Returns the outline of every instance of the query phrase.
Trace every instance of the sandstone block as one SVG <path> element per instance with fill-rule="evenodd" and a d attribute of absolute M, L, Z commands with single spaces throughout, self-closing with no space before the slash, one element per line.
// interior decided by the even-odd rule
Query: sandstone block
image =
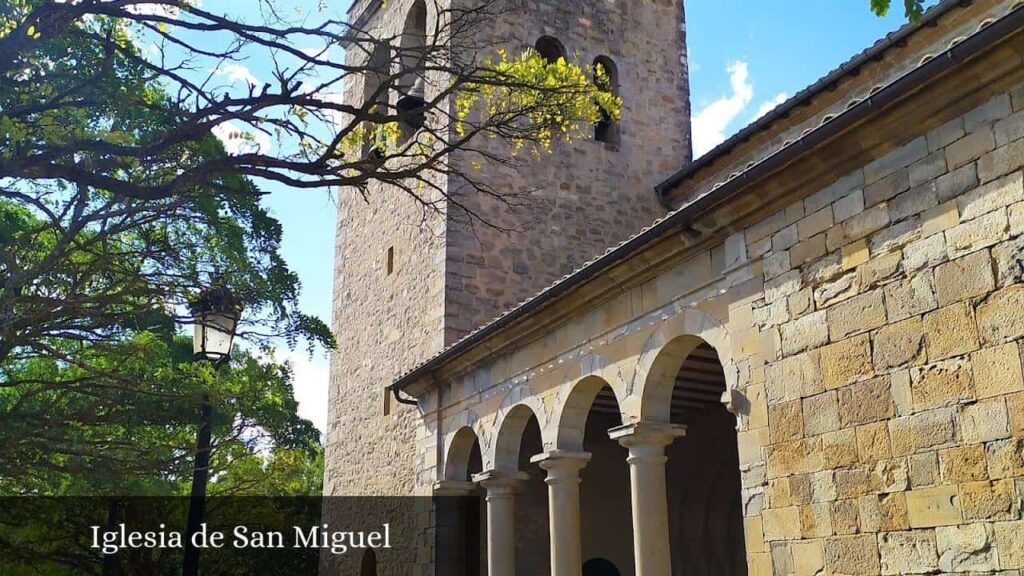
<path fill-rule="evenodd" d="M 983 340 L 987 344 L 1001 343 L 1024 336 L 1024 316 L 1021 312 L 1024 308 L 1024 285 L 1017 284 L 998 291 L 989 296 L 977 309 L 977 320 L 979 331 Z"/>
<path fill-rule="evenodd" d="M 992 479 L 1016 478 L 1024 475 L 1024 439 L 1017 438 L 990 442 L 985 445 L 989 476 Z"/>
<path fill-rule="evenodd" d="M 738 432 L 737 437 L 737 441 L 740 464 L 745 465 L 753 464 L 763 460 L 762 450 L 768 443 L 768 427 L 753 430 L 749 430 Z"/>
<path fill-rule="evenodd" d="M 970 524 L 958 526 L 940 527 L 935 528 L 937 549 L 939 556 L 939 570 L 946 572 L 985 572 L 997 569 L 998 563 L 990 527 L 984 524 Z"/>
<path fill-rule="evenodd" d="M 1024 173 L 1018 171 L 988 183 L 961 196 L 958 200 L 958 206 L 961 219 L 965 221 L 970 220 L 999 209 L 1024 200 Z"/>
<path fill-rule="evenodd" d="M 994 524 L 994 534 L 1000 562 L 1000 567 L 1005 569 L 1024 568 L 1024 521 L 1016 521 L 1014 522 L 1002 522 Z"/>
<path fill-rule="evenodd" d="M 940 306 L 944 306 L 973 297 L 984 295 L 994 289 L 994 279 L 990 254 L 987 250 L 982 250 L 940 265 L 936 268 L 935 275 L 936 294 Z"/>
<path fill-rule="evenodd" d="M 967 132 L 971 132 L 983 127 L 989 126 L 997 120 L 1006 117 L 1012 113 L 1011 100 L 1009 94 L 1000 94 L 987 102 L 971 110 L 964 115 L 964 127 Z"/>
<path fill-rule="evenodd" d="M 875 535 L 855 535 L 853 536 L 842 536 L 827 539 L 825 544 L 826 568 L 826 573 L 835 574 L 843 574 L 852 576 L 869 575 L 876 575 L 880 573 L 879 551 Z"/>
<path fill-rule="evenodd" d="M 945 148 L 948 169 L 954 170 L 979 158 L 983 155 L 995 149 L 995 138 L 991 127 L 987 127 L 978 130 L 951 144 Z"/>
<path fill-rule="evenodd" d="M 773 478 L 819 471 L 823 468 L 823 455 L 821 451 L 821 442 L 818 437 L 771 445 L 767 450 L 768 457 L 767 466 L 768 477 Z"/>
<path fill-rule="evenodd" d="M 764 285 L 764 296 L 765 302 L 769 304 L 784 299 L 801 288 L 802 286 L 800 274 L 796 269 L 766 281 Z"/>
<path fill-rule="evenodd" d="M 840 424 L 836 391 L 829 391 L 824 393 L 804 399 L 804 404 L 802 412 L 804 421 L 804 432 L 808 437 L 834 431 L 839 429 Z"/>
<path fill-rule="evenodd" d="M 790 261 L 793 266 L 797 267 L 821 257 L 826 253 L 825 234 L 819 234 L 799 242 L 790 249 Z"/>
<path fill-rule="evenodd" d="M 752 553 L 748 552 L 748 556 L 749 576 L 773 576 L 773 571 L 771 555 L 767 552 L 761 553 Z"/>
<path fill-rule="evenodd" d="M 830 470 L 825 470 L 810 474 L 811 492 L 811 498 L 813 503 L 820 503 L 835 500 L 836 496 L 836 489 L 834 479 L 834 471 Z"/>
<path fill-rule="evenodd" d="M 971 307 L 966 303 L 959 303 L 935 311 L 925 315 L 923 323 L 928 354 L 928 358 L 933 361 L 937 361 L 954 356 L 966 354 L 978 349 L 979 345 L 979 339 Z"/>
<path fill-rule="evenodd" d="M 822 209 L 808 215 L 797 223 L 798 236 L 799 240 L 806 240 L 828 230 L 833 224 L 832 206 L 827 206 Z"/>
<path fill-rule="evenodd" d="M 926 574 L 935 572 L 938 568 L 938 556 L 936 547 L 934 531 L 930 530 L 913 530 L 911 531 L 882 533 L 879 538 L 879 547 L 881 562 L 881 574 L 886 575 L 917 574 Z"/>
<path fill-rule="evenodd" d="M 857 268 L 860 279 L 860 285 L 862 290 L 868 290 L 890 279 L 898 272 L 902 258 L 902 254 L 896 252 L 874 257 Z"/>
<path fill-rule="evenodd" d="M 979 444 L 972 445 L 952 447 L 938 452 L 942 478 L 946 483 L 953 484 L 983 480 L 987 479 L 985 448 Z"/>
<path fill-rule="evenodd" d="M 1008 343 L 1003 345 L 978 351 L 972 354 L 971 358 L 974 369 L 975 382 L 978 399 L 1024 391 L 1024 376 L 1021 365 L 1021 353 L 1016 343 Z M 1024 314 L 1024 310 L 1019 311 Z"/>
<path fill-rule="evenodd" d="M 891 457 L 891 447 L 888 435 L 888 425 L 884 422 L 878 422 L 862 426 L 856 427 L 858 455 L 861 462 L 872 462 L 889 458 Z M 985 459 L 982 452 L 982 460 Z"/>
<path fill-rule="evenodd" d="M 838 397 L 841 423 L 844 427 L 848 426 L 865 424 L 891 418 L 894 414 L 894 408 L 890 391 L 889 380 L 886 376 L 856 383 L 839 389 Z"/>
<path fill-rule="evenodd" d="M 994 126 L 995 137 L 997 146 L 1004 146 L 1015 140 L 1024 138 L 1024 111 L 1019 111 L 997 122 Z"/>
<path fill-rule="evenodd" d="M 888 200 L 910 188 L 909 170 L 905 168 L 897 171 L 887 176 L 876 182 L 866 185 L 864 189 L 864 195 L 865 205 L 869 207 L 884 201 Z"/>
<path fill-rule="evenodd" d="M 766 281 L 775 278 L 789 271 L 793 268 L 790 262 L 790 255 L 788 251 L 783 251 L 768 255 L 764 260 L 764 274 Z"/>
<path fill-rule="evenodd" d="M 908 457 L 909 478 L 910 486 L 915 489 L 919 488 L 932 486 L 938 483 L 940 479 L 938 466 L 937 453 L 933 452 L 927 452 L 920 454 L 913 454 Z"/>
<path fill-rule="evenodd" d="M 994 245 L 1007 239 L 1009 232 L 1009 226 L 1006 209 L 999 209 L 972 220 L 960 224 L 945 231 L 947 250 L 950 258 L 957 258 L 963 255 Z"/>
<path fill-rule="evenodd" d="M 916 187 L 922 184 L 928 183 L 947 172 L 947 167 L 945 155 L 941 150 L 930 154 L 928 156 L 909 166 L 909 178 L 911 187 Z"/>
<path fill-rule="evenodd" d="M 981 182 L 987 182 L 1021 168 L 1024 164 L 1024 138 L 997 148 L 991 152 L 981 157 L 978 162 L 978 175 Z"/>
<path fill-rule="evenodd" d="M 869 163 L 864 169 L 864 183 L 869 184 L 879 180 L 924 158 L 928 153 L 927 137 L 922 136 L 888 153 L 882 157 Z"/>
<path fill-rule="evenodd" d="M 856 190 L 863 186 L 863 170 L 856 170 L 840 178 L 833 183 L 810 196 L 804 200 L 805 212 L 809 214 L 817 211 Z"/>
<path fill-rule="evenodd" d="M 799 399 L 803 397 L 814 395 L 824 390 L 823 376 L 820 364 L 820 352 L 816 350 L 795 355 L 767 365 L 765 371 L 765 384 L 768 403 L 772 404 Z"/>
<path fill-rule="evenodd" d="M 859 295 L 829 308 L 827 317 L 829 337 L 834 341 L 838 341 L 855 334 L 876 328 L 886 323 L 886 313 L 882 290 L 876 290 Z"/>
<path fill-rule="evenodd" d="M 772 237 L 772 250 L 778 252 L 786 250 L 794 245 L 799 240 L 798 233 L 798 229 L 796 224 L 792 224 L 775 233 Z"/>
<path fill-rule="evenodd" d="M 846 499 L 837 501 L 832 503 L 832 508 L 833 530 L 836 535 L 846 535 L 861 533 L 861 525 L 857 500 L 853 499 Z"/>
<path fill-rule="evenodd" d="M 894 456 L 906 455 L 951 444 L 956 441 L 955 415 L 955 408 L 940 408 L 890 420 L 889 422 L 891 443 Z"/>
<path fill-rule="evenodd" d="M 878 204 L 859 213 L 826 231 L 826 244 L 829 251 L 836 250 L 887 226 L 890 222 L 887 204 Z"/>
<path fill-rule="evenodd" d="M 755 553 L 764 552 L 766 549 L 762 527 L 762 516 L 753 516 L 755 517 L 744 518 L 744 535 L 747 553 Z"/>
<path fill-rule="evenodd" d="M 857 498 L 866 494 L 880 491 L 880 481 L 870 466 L 862 464 L 854 467 L 836 470 L 834 475 L 837 495 L 838 499 L 848 499 Z"/>
<path fill-rule="evenodd" d="M 797 440 L 803 437 L 803 426 L 802 403 L 799 399 L 783 403 L 768 406 L 770 437 L 772 444 L 789 441 Z"/>
<path fill-rule="evenodd" d="M 841 252 L 841 262 L 844 270 L 852 269 L 868 261 L 870 257 L 870 251 L 867 239 L 863 239 L 842 247 Z"/>
<path fill-rule="evenodd" d="M 909 370 L 900 370 L 890 374 L 890 381 L 891 391 L 897 414 L 901 416 L 912 414 L 914 412 L 913 405 L 913 395 Z"/>
<path fill-rule="evenodd" d="M 941 203 L 948 201 L 957 197 L 966 191 L 975 187 L 979 182 L 977 168 L 977 164 L 972 162 L 952 171 L 949 173 L 940 177 L 936 181 L 937 200 Z"/>
<path fill-rule="evenodd" d="M 925 238 L 908 244 L 904 249 L 904 268 L 908 274 L 927 268 L 933 267 L 945 261 L 947 257 L 945 234 L 933 234 Z"/>
<path fill-rule="evenodd" d="M 915 411 L 921 411 L 944 406 L 951 406 L 975 399 L 974 384 L 969 362 L 962 359 L 952 359 L 922 367 L 911 369 L 911 384 Z"/>
<path fill-rule="evenodd" d="M 959 497 L 956 486 L 939 486 L 933 488 L 914 490 L 906 493 L 908 515 L 911 527 L 916 528 L 956 525 L 961 523 L 962 519 Z"/>
<path fill-rule="evenodd" d="M 861 497 L 858 501 L 861 526 L 865 532 L 883 532 L 903 530 L 909 529 L 909 522 L 906 505 L 905 495 L 901 492 L 886 494 L 874 494 Z"/>
<path fill-rule="evenodd" d="M 831 469 L 843 466 L 849 466 L 858 462 L 858 458 L 855 429 L 847 428 L 821 435 L 822 456 L 824 466 Z"/>
<path fill-rule="evenodd" d="M 881 371 L 911 363 L 917 364 L 925 360 L 924 335 L 921 318 L 915 316 L 904 321 L 882 327 L 876 333 L 874 337 L 874 344 L 873 361 L 876 369 Z"/>
<path fill-rule="evenodd" d="M 829 325 L 826 311 L 819 311 L 794 320 L 781 326 L 782 347 L 784 354 L 789 355 L 795 354 L 824 345 L 828 342 L 829 334 Z"/>
<path fill-rule="evenodd" d="M 800 509 L 801 533 L 803 538 L 819 538 L 833 535 L 833 531 L 831 511 L 831 503 L 827 502 L 804 505 Z"/>
<path fill-rule="evenodd" d="M 963 125 L 963 117 L 960 116 L 929 132 L 926 137 L 929 145 L 929 150 L 934 151 L 940 150 L 964 136 L 965 132 Z"/>
<path fill-rule="evenodd" d="M 1001 288 L 1024 281 L 1024 235 L 992 247 L 992 255 L 996 269 L 996 285 Z M 1024 221 L 1024 210 L 1019 217 Z"/>
<path fill-rule="evenodd" d="M 1024 393 L 1018 393 L 1006 397 L 1007 410 L 1009 417 L 1009 424 L 1011 433 L 1016 437 L 1024 437 Z"/>
<path fill-rule="evenodd" d="M 824 282 L 814 289 L 814 299 L 818 309 L 822 309 L 855 296 L 859 291 L 859 275 L 855 272 L 849 273 Z"/>
<path fill-rule="evenodd" d="M 908 467 L 904 458 L 894 458 L 877 462 L 874 466 L 873 473 L 877 480 L 879 490 L 883 493 L 888 493 L 901 492 L 907 490 L 909 483 L 909 476 Z"/>
<path fill-rule="evenodd" d="M 863 212 L 865 205 L 863 191 L 862 189 L 857 189 L 837 199 L 833 205 L 834 224 L 838 224 L 848 219 L 857 214 Z"/>
<path fill-rule="evenodd" d="M 1005 438 L 1010 435 L 1009 416 L 1006 405 L 1003 398 L 999 397 L 968 404 L 960 407 L 959 420 L 962 438 L 964 442 L 973 443 L 980 443 Z"/>
<path fill-rule="evenodd" d="M 928 270 L 914 275 L 908 279 L 886 285 L 884 289 L 886 311 L 889 322 L 896 322 L 925 313 L 937 307 L 937 302 L 934 292 L 932 271 Z"/>
<path fill-rule="evenodd" d="M 867 334 L 836 342 L 821 349 L 821 363 L 825 389 L 835 389 L 869 376 L 872 372 L 870 342 Z"/>
<path fill-rule="evenodd" d="M 791 547 L 793 562 L 794 576 L 816 576 L 823 573 L 825 564 L 824 553 L 824 541 L 820 540 L 812 541 L 794 542 Z"/>
<path fill-rule="evenodd" d="M 922 216 L 921 227 L 921 237 L 927 238 L 933 235 L 956 226 L 960 221 L 959 210 L 955 201 L 949 201 L 926 210 Z"/>
<path fill-rule="evenodd" d="M 790 507 L 765 510 L 762 514 L 762 518 L 764 535 L 764 539 L 768 542 L 780 540 L 796 540 L 800 539 L 800 522 L 799 507 Z"/>
<path fill-rule="evenodd" d="M 918 184 L 912 184 L 913 188 L 906 192 L 892 199 L 889 203 L 890 218 L 894 222 L 899 222 L 916 215 L 925 213 L 938 205 L 936 186 L 934 181 Z M 922 237 L 927 236 L 922 231 Z"/>
<path fill-rule="evenodd" d="M 965 520 L 969 521 L 986 520 L 1011 520 L 1016 519 L 1019 511 L 1019 506 L 1014 484 L 1010 479 L 993 482 L 982 481 L 965 483 L 960 485 L 960 500 Z"/>
<path fill-rule="evenodd" d="M 915 214 L 904 220 L 890 225 L 872 234 L 868 239 L 870 252 L 875 255 L 898 251 L 921 238 L 921 215 Z"/>

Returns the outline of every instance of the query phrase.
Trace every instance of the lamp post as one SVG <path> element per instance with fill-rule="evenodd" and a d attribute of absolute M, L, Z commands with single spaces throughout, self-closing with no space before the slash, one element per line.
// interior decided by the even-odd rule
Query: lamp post
<path fill-rule="evenodd" d="M 241 311 L 241 307 L 230 290 L 222 286 L 203 291 L 190 307 L 194 322 L 193 345 L 194 359 L 211 362 L 216 368 L 230 360 L 232 345 Z M 197 435 L 197 444 L 188 513 L 182 576 L 198 576 L 199 549 L 194 546 L 193 538 L 202 525 L 210 455 L 212 408 L 208 394 L 203 393 L 200 409 L 200 423 Z"/>

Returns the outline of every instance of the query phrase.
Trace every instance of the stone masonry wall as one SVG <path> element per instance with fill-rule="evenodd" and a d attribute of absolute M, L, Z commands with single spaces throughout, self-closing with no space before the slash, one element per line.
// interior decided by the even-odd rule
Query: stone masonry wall
<path fill-rule="evenodd" d="M 507 168 L 485 160 L 483 170 L 472 169 L 472 163 L 482 161 L 479 156 L 462 152 L 454 154 L 451 162 L 467 173 L 480 175 L 500 192 L 516 196 L 513 207 L 477 193 L 460 200 L 481 218 L 503 229 L 466 225 L 464 212 L 450 209 L 447 251 L 448 276 L 445 294 L 447 341 L 454 341 L 571 272 L 665 214 L 652 192 L 655 185 L 690 161 L 690 119 L 683 0 L 638 0 L 627 2 L 595 2 L 588 0 L 509 0 L 512 10 L 488 25 L 488 34 L 514 55 L 531 46 L 542 36 L 552 36 L 562 43 L 570 60 L 588 68 L 599 55 L 612 58 L 618 70 L 618 91 L 623 100 L 619 144 L 607 144 L 590 139 L 556 144 L 551 152 L 533 160 L 528 152 L 520 155 L 525 165 Z M 474 143 L 500 157 L 509 155 L 501 141 Z M 455 182 L 450 189 L 457 194 L 462 188 Z"/>
<path fill-rule="evenodd" d="M 470 368 L 461 368 L 428 396 L 442 407 L 425 418 L 440 433 L 423 458 L 435 473 L 445 470 L 448 441 L 457 430 L 469 426 L 480 440 L 485 467 L 494 465 L 504 416 L 520 404 L 530 407 L 540 421 L 545 451 L 559 448 L 559 430 L 580 425 L 581 410 L 572 401 L 576 382 L 599 377 L 615 390 L 625 422 L 636 421 L 651 399 L 648 357 L 656 357 L 680 336 L 691 334 L 708 341 L 719 353 L 730 388 L 736 390 L 737 433 L 746 548 L 750 576 L 921 574 L 1024 575 L 1024 375 L 1024 85 L 924 134 L 908 134 L 908 143 L 732 235 L 724 244 L 696 254 L 549 327 L 533 340 L 493 352 Z"/>
<path fill-rule="evenodd" d="M 747 394 L 754 406 L 739 441 L 745 486 L 765 487 L 746 491 L 746 533 L 752 574 L 915 574 L 932 573 L 1019 574 L 1024 567 L 1024 385 L 1021 340 L 1024 335 L 1024 271 L 1024 88 L 1018 88 L 924 135 L 746 231 L 748 256 L 764 258 L 764 293 L 750 310 L 762 344 L 764 366 L 749 365 Z"/>

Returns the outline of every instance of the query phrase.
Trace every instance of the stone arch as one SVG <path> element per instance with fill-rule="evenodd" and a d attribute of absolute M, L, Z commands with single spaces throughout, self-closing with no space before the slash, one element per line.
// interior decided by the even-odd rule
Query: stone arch
<path fill-rule="evenodd" d="M 566 50 L 561 41 L 554 37 L 550 36 L 541 36 L 535 43 L 534 48 L 539 55 L 548 63 L 555 63 L 561 58 L 566 58 L 567 54 Z"/>
<path fill-rule="evenodd" d="M 731 340 L 724 324 L 714 316 L 694 308 L 689 308 L 665 321 L 645 342 L 637 367 L 634 393 L 640 397 L 640 420 L 653 422 L 668 423 L 670 419 L 671 399 L 677 373 L 689 354 L 704 342 L 715 349 L 724 372 L 727 390 L 735 389 L 737 374 L 732 358 Z"/>
<path fill-rule="evenodd" d="M 592 67 L 595 84 L 603 91 L 615 96 L 619 96 L 620 89 L 618 65 L 608 56 L 601 55 L 594 59 Z M 620 144 L 620 123 L 611 116 L 607 111 L 601 108 L 601 118 L 594 124 L 594 137 L 595 141 L 611 144 Z"/>
<path fill-rule="evenodd" d="M 469 481 L 469 464 L 475 448 L 479 449 L 479 444 L 476 432 L 469 426 L 462 426 L 450 436 L 445 453 L 443 476 L 444 480 L 464 482 Z"/>
<path fill-rule="evenodd" d="M 367 549 L 363 554 L 361 561 L 360 576 L 377 576 L 377 561 L 376 554 L 373 549 Z"/>
<path fill-rule="evenodd" d="M 520 403 L 511 407 L 496 424 L 495 431 L 495 436 L 489 462 L 492 468 L 507 471 L 515 471 L 519 469 L 520 446 L 527 425 L 532 417 L 536 417 L 543 432 L 544 428 L 539 413 L 527 403 Z"/>
<path fill-rule="evenodd" d="M 620 410 L 620 418 L 625 419 L 625 415 L 621 413 L 623 400 L 622 390 L 620 385 L 619 390 L 604 378 L 596 375 L 588 375 L 571 385 L 564 401 L 556 411 L 553 420 L 554 428 L 553 432 L 555 450 L 582 451 L 587 419 L 593 404 L 598 395 L 603 388 L 608 387 L 612 390 Z"/>

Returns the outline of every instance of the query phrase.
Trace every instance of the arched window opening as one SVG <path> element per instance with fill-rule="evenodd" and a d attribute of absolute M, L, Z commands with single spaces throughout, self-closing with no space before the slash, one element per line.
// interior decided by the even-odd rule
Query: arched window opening
<path fill-rule="evenodd" d="M 377 561 L 375 552 L 371 549 L 367 549 L 364 553 L 361 561 L 360 576 L 377 576 Z"/>
<path fill-rule="evenodd" d="M 385 113 L 388 105 L 388 96 L 387 91 L 381 89 L 388 75 L 390 60 L 390 47 L 386 44 L 382 43 L 375 46 L 367 63 L 367 69 L 364 76 L 363 95 L 363 106 L 369 113 L 374 111 Z M 373 133 L 365 141 L 363 151 L 363 157 L 378 161 L 383 160 L 385 153 L 382 137 L 375 124 L 367 122 L 365 127 Z"/>
<path fill-rule="evenodd" d="M 424 0 L 417 0 L 411 7 L 406 19 L 401 39 L 400 52 L 401 73 L 398 83 L 398 99 L 396 103 L 397 111 L 403 119 L 403 138 L 408 138 L 414 132 L 423 126 L 425 119 L 425 87 L 424 68 L 427 52 L 427 10 Z"/>
<path fill-rule="evenodd" d="M 566 52 L 562 43 L 557 39 L 550 36 L 543 36 L 536 41 L 535 49 L 540 56 L 548 63 L 555 63 L 561 58 L 566 58 Z"/>
<path fill-rule="evenodd" d="M 615 96 L 619 96 L 619 76 L 617 67 L 612 59 L 606 56 L 598 56 L 593 63 L 593 77 L 597 88 Z M 606 110 L 601 108 L 601 119 L 595 123 L 594 132 L 595 141 L 616 145 L 620 142 L 620 134 L 619 125 Z"/>

